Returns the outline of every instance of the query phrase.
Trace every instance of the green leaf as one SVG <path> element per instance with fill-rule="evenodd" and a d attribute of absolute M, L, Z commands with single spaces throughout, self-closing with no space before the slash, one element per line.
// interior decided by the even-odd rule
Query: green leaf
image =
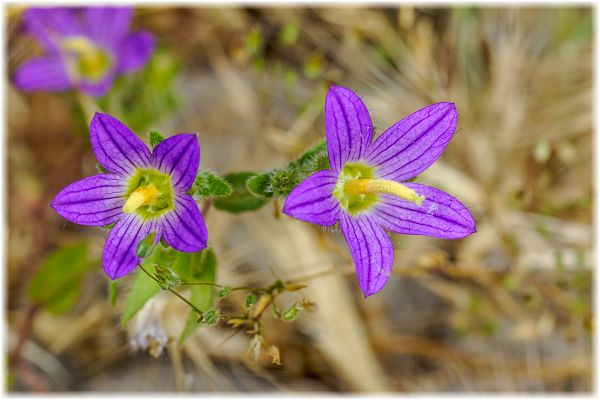
<path fill-rule="evenodd" d="M 216 279 L 217 260 L 214 251 L 210 247 L 196 253 L 180 253 L 181 255 L 173 266 L 184 280 L 187 283 L 201 282 L 206 283 L 214 283 Z M 191 287 L 191 297 L 190 302 L 196 306 L 200 311 L 208 311 L 212 306 L 214 294 L 213 287 L 209 285 L 195 285 Z M 182 344 L 189 335 L 198 327 L 200 323 L 198 319 L 203 317 L 196 314 L 194 310 L 190 310 L 186 324 L 179 339 L 179 344 Z"/>
<path fill-rule="evenodd" d="M 232 194 L 233 190 L 230 183 L 205 170 L 201 170 L 198 174 L 192 187 L 189 193 L 198 196 L 214 198 L 220 198 L 229 196 Z"/>
<path fill-rule="evenodd" d="M 148 300 L 158 293 L 161 289 L 157 282 L 141 270 L 138 268 L 133 285 L 128 294 L 125 303 L 121 323 L 124 326 L 141 310 Z M 146 259 L 142 265 L 150 274 L 154 273 L 155 269 L 149 259 Z"/>
<path fill-rule="evenodd" d="M 145 274 L 142 270 L 138 268 L 133 285 L 129 291 L 126 298 L 124 308 L 123 315 L 121 319 L 121 324 L 124 325 L 141 309 L 148 300 L 161 290 L 159 284 L 153 279 Z M 155 265 L 171 265 L 178 253 L 174 250 L 170 248 L 165 248 L 161 246 L 157 246 L 152 254 L 142 262 L 142 266 L 151 274 L 155 274 Z"/>
<path fill-rule="evenodd" d="M 157 131 L 151 131 L 149 135 L 150 144 L 152 149 L 161 142 L 165 139 L 164 136 Z"/>
<path fill-rule="evenodd" d="M 250 192 L 246 186 L 246 183 L 249 178 L 258 175 L 255 173 L 249 172 L 230 173 L 223 178 L 229 182 L 233 189 L 233 193 L 229 197 L 217 200 L 213 203 L 217 209 L 234 213 L 239 213 L 256 210 L 262 207 L 268 200 L 268 199 L 257 197 Z"/>
<path fill-rule="evenodd" d="M 85 242 L 78 242 L 58 249 L 47 258 L 38 269 L 28 285 L 27 294 L 33 302 L 56 314 L 60 314 L 69 311 L 76 303 L 81 292 L 84 276 L 90 265 L 87 258 L 87 246 Z"/>

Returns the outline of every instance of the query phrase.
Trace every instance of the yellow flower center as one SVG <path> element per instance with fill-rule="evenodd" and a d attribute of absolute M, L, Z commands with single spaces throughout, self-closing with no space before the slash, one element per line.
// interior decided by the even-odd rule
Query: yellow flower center
<path fill-rule="evenodd" d="M 155 205 L 160 197 L 160 191 L 153 185 L 151 184 L 147 186 L 140 187 L 131 193 L 123 207 L 123 212 L 128 213 L 133 213 L 139 208 L 143 206 L 150 206 Z"/>
<path fill-rule="evenodd" d="M 61 42 L 61 47 L 68 58 L 69 67 L 71 75 L 77 80 L 84 79 L 91 82 L 96 82 L 103 78 L 110 68 L 113 62 L 109 54 L 90 40 L 82 36 L 74 36 L 66 39 Z"/>
<path fill-rule="evenodd" d="M 379 194 L 390 194 L 421 206 L 425 197 L 418 195 L 415 191 L 404 185 L 394 181 L 379 179 L 376 176 L 376 168 L 359 162 L 347 162 L 338 176 L 338 180 L 333 192 L 334 197 L 338 200 L 343 208 L 353 215 L 366 211 L 372 207 L 380 201 Z"/>

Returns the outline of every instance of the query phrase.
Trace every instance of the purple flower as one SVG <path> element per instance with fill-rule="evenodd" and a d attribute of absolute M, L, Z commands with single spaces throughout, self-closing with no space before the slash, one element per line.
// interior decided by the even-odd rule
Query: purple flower
<path fill-rule="evenodd" d="M 66 187 L 53 200 L 51 207 L 65 219 L 81 225 L 104 226 L 115 223 L 107 238 L 103 254 L 103 264 L 106 274 L 113 280 L 128 274 L 140 261 L 136 254 L 137 243 L 152 232 L 156 232 L 155 243 L 162 237 L 174 249 L 184 252 L 194 252 L 203 249 L 207 243 L 207 230 L 202 216 L 192 196 L 187 193 L 195 179 L 200 161 L 200 147 L 195 134 L 178 134 L 164 140 L 157 145 L 151 153 L 147 147 L 130 129 L 110 115 L 96 113 L 90 125 L 90 138 L 93 150 L 99 163 L 108 172 L 85 178 Z"/>
<path fill-rule="evenodd" d="M 93 96 L 102 96 L 108 91 L 117 75 L 138 70 L 149 60 L 154 48 L 154 37 L 147 32 L 128 33 L 133 9 L 121 7 L 89 7 L 81 10 L 69 8 L 29 8 L 24 15 L 24 23 L 27 31 L 35 37 L 45 50 L 45 55 L 30 59 L 17 70 L 13 78 L 14 82 L 19 89 L 25 91 L 63 91 L 71 89 L 79 89 Z"/>
<path fill-rule="evenodd" d="M 326 142 L 331 169 L 314 173 L 294 189 L 287 197 L 283 212 L 297 219 L 325 226 L 332 226 L 338 221 L 352 254 L 360 286 L 366 298 L 381 290 L 389 278 L 393 263 L 393 245 L 385 230 L 403 234 L 432 236 L 445 239 L 463 238 L 476 231 L 475 223 L 468 209 L 456 199 L 443 191 L 420 184 L 407 182 L 430 166 L 441 154 L 455 132 L 457 113 L 453 103 L 437 103 L 424 108 L 394 124 L 372 142 L 373 127 L 367 108 L 358 96 L 346 88 L 333 86 L 329 91 L 325 103 Z"/>

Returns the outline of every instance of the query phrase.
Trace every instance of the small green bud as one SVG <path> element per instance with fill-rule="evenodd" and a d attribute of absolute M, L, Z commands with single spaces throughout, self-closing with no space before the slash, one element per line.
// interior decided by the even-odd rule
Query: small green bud
<path fill-rule="evenodd" d="M 300 304 L 296 303 L 295 303 L 283 311 L 282 315 L 282 319 L 288 322 L 291 322 L 295 320 L 300 317 L 301 313 L 302 315 L 303 308 Z"/>
<path fill-rule="evenodd" d="M 275 282 L 274 287 L 277 292 L 281 292 L 283 291 L 285 287 L 284 283 L 280 280 L 279 279 Z"/>
<path fill-rule="evenodd" d="M 251 293 L 246 297 L 246 306 L 249 307 L 255 304 L 257 300 L 257 296 L 255 294 Z"/>
<path fill-rule="evenodd" d="M 151 147 L 153 148 L 165 139 L 164 136 L 157 131 L 151 131 L 149 134 L 149 138 Z"/>
<path fill-rule="evenodd" d="M 217 292 L 217 296 L 220 298 L 224 298 L 228 296 L 231 292 L 231 288 L 229 287 L 225 287 L 223 288 Z"/>
<path fill-rule="evenodd" d="M 167 290 L 178 286 L 182 283 L 178 276 L 172 269 L 167 266 L 161 265 L 156 265 L 155 271 L 156 269 L 155 275 L 159 282 L 158 283 L 162 290 Z"/>
<path fill-rule="evenodd" d="M 220 314 L 218 310 L 211 309 L 209 310 L 204 312 L 201 319 L 201 322 L 208 325 L 213 325 L 217 323 L 220 319 Z"/>
<path fill-rule="evenodd" d="M 155 247 L 155 243 L 156 232 L 152 232 L 147 235 L 144 239 L 139 242 L 136 247 L 136 253 L 138 257 L 143 258 L 147 257 L 151 254 Z"/>

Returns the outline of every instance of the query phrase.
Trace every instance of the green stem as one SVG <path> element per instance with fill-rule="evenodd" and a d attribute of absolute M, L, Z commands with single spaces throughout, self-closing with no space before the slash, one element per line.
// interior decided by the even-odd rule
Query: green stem
<path fill-rule="evenodd" d="M 183 301 L 195 311 L 200 315 L 203 315 L 203 312 L 193 304 L 184 297 L 174 290 L 170 288 L 166 289 Z M 151 278 L 160 285 L 160 281 L 148 271 L 140 264 L 138 264 L 138 267 Z"/>

